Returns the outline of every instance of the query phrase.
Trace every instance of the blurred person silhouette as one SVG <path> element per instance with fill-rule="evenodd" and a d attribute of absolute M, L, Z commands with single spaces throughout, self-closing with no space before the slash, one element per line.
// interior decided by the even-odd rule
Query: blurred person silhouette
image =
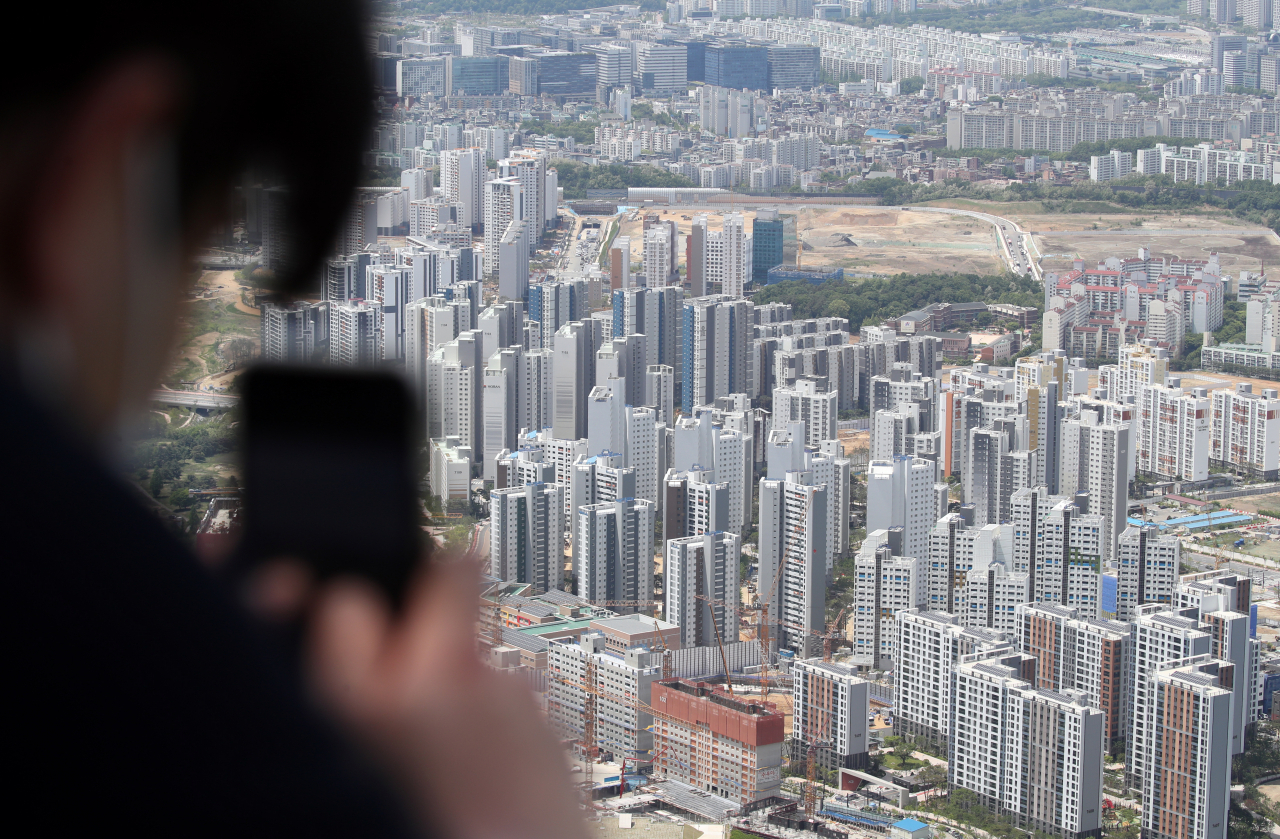
<path fill-rule="evenodd" d="M 249 166 L 272 166 L 288 186 L 289 287 L 315 275 L 350 201 L 373 114 L 363 10 L 357 1 L 230 0 L 186 21 L 171 2 L 75 3 L 61 9 L 56 46 L 35 29 L 10 34 L 0 109 L 0 433 L 9 469 L 0 494 L 7 693 L 12 697 L 5 741 L 11 767 L 10 806 L 42 835 L 87 834 L 108 826 L 142 836 L 341 836 L 576 837 L 584 832 L 562 752 L 541 723 L 529 692 L 482 666 L 475 652 L 476 574 L 470 562 L 435 569 L 417 584 L 395 616 L 369 587 L 347 579 L 309 592 L 304 667 L 289 663 L 269 641 L 265 625 L 171 537 L 111 467 L 121 430 L 139 414 L 169 354 L 190 257 L 226 212 L 228 192 Z M 304 587 L 286 564 L 246 598 L 265 612 L 297 605 Z"/>

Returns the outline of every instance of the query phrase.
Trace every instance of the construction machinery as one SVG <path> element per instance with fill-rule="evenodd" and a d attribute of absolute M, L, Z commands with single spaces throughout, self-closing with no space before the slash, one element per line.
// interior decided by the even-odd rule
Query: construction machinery
<path fill-rule="evenodd" d="M 582 749 L 583 753 L 585 784 L 589 801 L 594 785 L 594 766 L 598 751 L 595 734 L 595 723 L 597 715 L 596 701 L 597 693 L 595 688 L 596 680 L 596 667 L 594 658 L 588 654 L 586 658 L 586 665 L 584 677 L 583 733 Z"/>
<path fill-rule="evenodd" d="M 713 610 L 713 605 L 719 605 L 725 608 L 727 615 L 729 607 L 724 602 L 702 595 L 694 595 L 695 599 L 703 600 L 707 603 L 707 607 L 711 614 L 711 621 L 721 656 L 726 680 L 726 686 L 729 694 L 733 696 L 733 690 L 729 666 L 723 640 Z"/>
<path fill-rule="evenodd" d="M 755 611 L 760 615 L 754 631 L 761 647 L 762 699 L 767 702 L 769 693 L 768 672 L 770 662 L 769 643 L 769 605 L 779 590 L 779 586 L 787 563 L 793 563 L 803 568 L 803 560 L 789 559 L 783 556 L 777 567 L 769 594 L 762 598 L 757 587 L 756 602 L 748 607 L 743 607 L 743 611 Z M 808 522 L 813 497 L 806 494 L 804 510 L 800 518 L 801 522 Z M 803 533 L 803 525 L 793 525 L 793 533 Z"/>

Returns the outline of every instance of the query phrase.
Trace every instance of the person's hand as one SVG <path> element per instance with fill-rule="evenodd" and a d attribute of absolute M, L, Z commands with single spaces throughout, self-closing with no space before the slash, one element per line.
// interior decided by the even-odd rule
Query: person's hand
<path fill-rule="evenodd" d="M 470 561 L 435 566 L 409 591 L 401 614 L 393 615 L 386 603 L 368 584 L 355 580 L 338 580 L 322 588 L 313 604 L 308 652 L 309 671 L 324 703 L 385 763 L 427 825 L 442 835 L 467 839 L 518 837 L 573 839 L 586 836 L 581 810 L 570 780 L 567 760 L 538 711 L 527 684 L 483 666 L 476 652 L 478 572 Z"/>

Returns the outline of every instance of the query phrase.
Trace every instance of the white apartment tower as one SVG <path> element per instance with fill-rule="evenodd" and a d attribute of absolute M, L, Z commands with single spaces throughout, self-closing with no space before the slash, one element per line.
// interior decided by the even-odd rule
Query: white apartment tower
<path fill-rule="evenodd" d="M 1174 839 L 1224 839 L 1227 835 L 1231 774 L 1231 690 L 1227 687 L 1234 676 L 1232 664 L 1203 655 L 1159 667 L 1151 674 L 1144 726 L 1149 732 L 1152 760 L 1142 782 L 1142 834 L 1146 836 Z"/>
<path fill-rule="evenodd" d="M 441 192 L 446 203 L 459 207 L 458 222 L 465 226 L 474 226 L 483 222 L 483 189 L 487 166 L 485 150 L 480 148 L 449 149 L 440 155 Z"/>
<path fill-rule="evenodd" d="M 1079 418 L 1061 423 L 1061 463 L 1059 471 L 1059 492 L 1066 497 L 1080 493 L 1089 493 L 1090 511 L 1102 515 L 1104 531 L 1102 535 L 1104 563 L 1109 567 L 1115 564 L 1117 539 L 1125 527 L 1128 496 L 1129 425 L 1100 423 L 1097 413 L 1083 410 Z"/>
<path fill-rule="evenodd" d="M 1184 392 L 1178 378 L 1169 378 L 1170 385 L 1145 385 L 1138 392 L 1136 419 L 1136 467 L 1138 474 L 1173 481 L 1205 481 L 1208 477 L 1210 422 L 1210 401 L 1204 388 L 1195 388 L 1189 393 Z"/>
<path fill-rule="evenodd" d="M 867 475 L 867 531 L 890 529 L 894 527 L 903 527 L 902 556 L 924 557 L 928 554 L 929 534 L 935 523 L 947 512 L 948 490 L 945 484 L 936 484 L 936 465 L 933 461 L 902 454 L 890 460 L 874 460 L 870 462 Z"/>
<path fill-rule="evenodd" d="M 817 758 L 826 769 L 865 769 L 869 763 L 868 723 L 869 684 L 857 675 L 854 668 L 846 664 L 813 658 L 794 661 L 792 668 L 793 704 L 792 761 L 804 761 L 810 742 L 826 742 L 829 748 L 817 749 Z"/>
<path fill-rule="evenodd" d="M 1012 817 L 1018 826 L 1055 835 L 1080 839 L 1098 835 L 1101 826 L 1103 749 L 1103 711 L 1090 705 L 1083 692 L 1067 689 L 1056 691 L 1038 689 L 1023 679 L 1018 668 L 994 659 L 960 664 L 955 668 L 954 729 L 949 755 L 949 786 L 973 790 L 984 805 Z"/>
<path fill-rule="evenodd" d="M 1166 349 L 1153 346 L 1154 342 L 1139 343 L 1120 347 L 1118 364 L 1114 365 L 1104 365 L 1099 368 L 1098 386 L 1107 389 L 1112 399 L 1123 402 L 1127 396 L 1137 397 L 1142 387 L 1149 385 L 1164 385 L 1169 369 L 1169 357 Z"/>
<path fill-rule="evenodd" d="M 643 262 L 646 288 L 657 288 L 669 285 L 672 279 L 670 268 L 672 260 L 672 253 L 675 246 L 670 225 L 660 224 L 645 230 L 643 236 Z"/>
<path fill-rule="evenodd" d="M 532 584 L 534 594 L 561 589 L 563 584 L 564 486 L 553 483 L 536 483 L 492 491 L 491 575 L 503 580 Z"/>
<path fill-rule="evenodd" d="M 488 181 L 484 186 L 485 190 L 484 213 L 485 237 L 484 270 L 487 275 L 497 274 L 499 268 L 500 246 L 503 239 L 513 222 L 525 221 L 525 195 L 522 180 L 516 176 Z"/>
<path fill-rule="evenodd" d="M 853 661 L 859 665 L 879 670 L 892 670 L 897 633 L 896 616 L 900 610 L 924 607 L 926 599 L 925 561 L 920 558 L 894 555 L 894 542 L 901 542 L 901 531 L 878 530 L 869 532 L 855 560 L 856 593 L 853 609 L 854 632 L 852 637 Z"/>
<path fill-rule="evenodd" d="M 1010 506 L 1013 529 L 1013 569 L 1029 574 L 1032 599 L 1036 602 L 1052 602 L 1079 610 L 1082 617 L 1093 619 L 1099 617 L 1102 565 L 1102 517 L 1083 510 L 1081 505 L 1090 503 L 1086 497 L 1068 498 L 1049 494 L 1044 487 L 1021 490 L 1012 497 Z"/>
<path fill-rule="evenodd" d="M 1131 620 L 1139 614 L 1139 607 L 1149 604 L 1173 605 L 1174 590 L 1179 576 L 1181 542 L 1175 534 L 1161 535 L 1157 526 L 1128 526 L 1119 537 L 1116 556 L 1117 580 L 1116 619 Z"/>
<path fill-rule="evenodd" d="M 751 279 L 753 267 L 753 238 L 748 232 L 742 214 L 731 213 L 723 216 L 721 230 L 711 229 L 707 215 L 698 215 L 693 218 L 690 248 L 695 251 L 690 257 L 696 268 L 695 272 L 707 293 L 720 293 L 732 299 L 741 298 Z"/>
<path fill-rule="evenodd" d="M 650 502 L 633 498 L 624 498 L 613 502 L 584 506 L 576 510 L 575 544 L 579 595 L 597 604 L 614 603 L 610 608 L 621 613 L 634 613 L 648 609 L 653 599 L 654 560 L 653 555 L 654 505 Z"/>
<path fill-rule="evenodd" d="M 1126 748 L 1126 787 L 1145 788 L 1145 777 L 1156 765 L 1154 754 L 1159 745 L 1158 727 L 1163 723 L 1151 715 L 1150 709 L 1158 698 L 1149 679 L 1165 664 L 1198 656 L 1208 656 L 1211 651 L 1211 638 L 1196 619 L 1158 606 L 1150 606 L 1143 609 L 1133 621 L 1132 644 L 1127 690 L 1131 698 L 1131 717 Z M 1229 734 L 1225 754 L 1230 755 Z"/>
<path fill-rule="evenodd" d="M 1026 603 L 1017 607 L 1013 635 L 1021 653 L 1033 656 L 1037 661 L 1035 677 L 1031 680 L 1036 688 L 1060 692 L 1069 689 L 1084 691 L 1090 705 L 1101 709 L 1104 714 L 1104 735 L 1109 746 L 1122 745 L 1129 722 L 1130 706 L 1125 681 L 1130 665 L 1131 629 L 1128 623 L 1108 620 L 1089 620 L 1080 618 L 1078 610 L 1051 604 Z"/>
<path fill-rule="evenodd" d="M 498 174 L 500 179 L 515 178 L 520 182 L 523 205 L 521 219 L 527 222 L 531 230 L 528 245 L 530 255 L 536 249 L 547 223 L 545 214 L 546 206 L 544 194 L 547 178 L 546 153 L 538 149 L 524 148 L 515 150 L 511 156 L 498 162 Z"/>
<path fill-rule="evenodd" d="M 849 505 L 851 475 L 850 460 L 836 456 L 842 450 L 838 441 L 825 441 L 820 449 L 804 446 L 800 426 L 794 423 L 790 430 L 770 430 L 765 448 L 767 478 L 771 480 L 787 480 L 790 474 L 803 472 L 809 474 L 812 485 L 826 487 L 827 554 L 824 565 L 829 573 L 833 569 L 836 558 L 845 554 L 849 546 L 848 516 L 844 514 Z"/>
<path fill-rule="evenodd" d="M 709 531 L 699 535 L 667 540 L 664 558 L 664 618 L 680 627 L 681 645 L 686 648 L 716 646 L 720 642 L 730 643 L 738 639 L 738 619 L 740 538 L 734 533 Z"/>
<path fill-rule="evenodd" d="M 1263 389 L 1260 395 L 1252 393 L 1252 385 L 1245 383 L 1237 383 L 1234 390 L 1216 390 L 1211 393 L 1211 425 L 1209 449 L 1209 461 L 1211 466 L 1231 469 L 1266 480 L 1280 479 L 1280 391 L 1271 388 Z"/>
<path fill-rule="evenodd" d="M 825 631 L 825 596 L 827 581 L 827 486 L 815 486 L 811 472 L 791 472 L 782 480 L 761 479 L 759 493 L 759 589 L 761 600 L 769 605 L 770 613 L 787 623 L 804 629 L 780 628 L 779 643 L 809 658 L 820 646 L 814 635 Z"/>
<path fill-rule="evenodd" d="M 775 387 L 773 391 L 773 410 L 772 417 L 773 429 L 787 427 L 794 423 L 803 423 L 805 444 L 816 448 L 824 441 L 835 440 L 838 411 L 838 394 L 834 391 L 822 393 L 817 382 L 811 379 L 796 380 L 794 387 Z"/>
<path fill-rule="evenodd" d="M 1014 652 L 1004 633 L 962 627 L 958 617 L 945 612 L 912 609 L 898 613 L 898 637 L 894 687 L 895 729 L 905 736 L 924 737 L 945 750 L 950 742 L 954 716 L 951 711 L 954 698 L 954 666 L 967 656 L 983 657 Z"/>

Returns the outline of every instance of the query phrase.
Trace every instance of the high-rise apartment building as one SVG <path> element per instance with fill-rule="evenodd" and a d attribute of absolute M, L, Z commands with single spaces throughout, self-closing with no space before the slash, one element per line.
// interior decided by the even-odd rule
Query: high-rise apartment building
<path fill-rule="evenodd" d="M 697 288 L 704 288 L 706 294 L 720 293 L 732 298 L 740 298 L 753 279 L 754 244 L 752 237 L 747 233 L 744 217 L 736 212 L 721 216 L 721 229 L 712 229 L 707 215 L 694 216 L 688 245 L 689 276 L 692 296 L 697 296 Z"/>
<path fill-rule="evenodd" d="M 761 600 L 768 604 L 771 614 L 795 628 L 780 627 L 778 643 L 808 658 L 821 648 L 814 635 L 824 631 L 827 576 L 827 487 L 814 485 L 812 472 L 791 472 L 782 480 L 761 479 L 759 491 L 759 589 Z"/>
<path fill-rule="evenodd" d="M 575 511 L 575 555 L 579 595 L 593 602 L 614 601 L 614 611 L 629 613 L 647 610 L 653 599 L 654 566 L 653 543 L 655 508 L 651 502 L 634 498 L 624 498 L 611 502 L 583 506 Z"/>
<path fill-rule="evenodd" d="M 485 191 L 484 214 L 485 237 L 484 269 L 486 274 L 496 274 L 499 268 L 500 244 L 512 223 L 525 221 L 526 200 L 522 180 L 517 177 L 506 177 L 488 181 L 484 186 Z"/>
<path fill-rule="evenodd" d="M 1211 635 L 1202 629 L 1196 618 L 1155 605 L 1141 608 L 1139 615 L 1132 621 L 1132 645 L 1126 689 L 1130 697 L 1131 709 L 1126 748 L 1126 787 L 1145 788 L 1145 778 L 1157 765 L 1154 751 L 1159 747 L 1158 720 L 1150 716 L 1150 709 L 1159 697 L 1150 679 L 1165 663 L 1209 655 L 1211 651 Z"/>
<path fill-rule="evenodd" d="M 728 525 L 724 528 L 742 534 L 750 528 L 753 516 L 751 491 L 754 469 L 754 435 L 728 427 L 723 419 L 717 420 L 714 409 L 699 408 L 677 420 L 671 430 L 672 448 L 671 468 L 679 472 L 714 472 L 715 482 L 728 484 Z"/>
<path fill-rule="evenodd" d="M 789 430 L 774 430 L 769 433 L 765 448 L 766 474 L 770 480 L 787 480 L 791 473 L 807 473 L 813 486 L 824 486 L 827 490 L 827 550 L 825 566 L 829 573 L 833 570 L 836 558 L 845 555 L 849 546 L 848 510 L 850 494 L 850 460 L 840 456 L 842 448 L 838 441 L 825 441 L 820 448 L 804 446 L 800 424 L 794 424 Z"/>
<path fill-rule="evenodd" d="M 576 321 L 565 324 L 554 335 L 553 377 L 554 381 L 553 433 L 556 438 L 572 440 L 587 437 L 587 397 L 595 382 L 595 340 L 592 330 L 585 321 Z"/>
<path fill-rule="evenodd" d="M 1140 344 L 1123 345 L 1120 349 L 1119 359 L 1117 365 L 1101 365 L 1098 372 L 1098 386 L 1107 390 L 1113 400 L 1121 401 L 1130 396 L 1137 397 L 1144 386 L 1151 385 L 1163 386 L 1169 370 L 1169 355 L 1166 349 L 1154 346 L 1154 342 L 1145 342 Z"/>
<path fill-rule="evenodd" d="M 748 356 L 751 342 L 750 303 L 723 295 L 713 295 L 705 297 L 688 299 L 683 302 L 682 327 L 683 352 L 682 357 L 681 403 L 684 413 L 690 414 L 695 406 L 712 404 L 717 397 L 747 392 L 750 375 Z"/>
<path fill-rule="evenodd" d="M 680 627 L 682 647 L 709 647 L 736 641 L 738 636 L 738 619 L 740 539 L 736 534 L 722 531 L 707 531 L 700 534 L 666 540 L 664 555 L 664 617 Z"/>
<path fill-rule="evenodd" d="M 1090 510 L 1103 517 L 1103 556 L 1106 566 L 1115 565 L 1117 540 L 1126 523 L 1128 495 L 1129 426 L 1100 422 L 1096 413 L 1084 411 L 1079 418 L 1061 423 L 1061 463 L 1059 471 L 1059 492 L 1066 497 L 1088 492 L 1090 499 Z"/>
<path fill-rule="evenodd" d="M 947 708 L 955 717 L 948 764 L 949 786 L 972 790 L 984 805 L 1011 818 L 1022 827 L 1072 839 L 1098 836 L 1101 827 L 1104 712 L 1091 705 L 1083 692 L 1067 689 L 1056 691 L 1037 689 L 1025 679 L 1019 668 L 997 659 L 962 663 L 955 668 L 955 703 Z"/>
<path fill-rule="evenodd" d="M 643 236 L 643 257 L 645 284 L 647 288 L 657 288 L 669 285 L 672 279 L 670 268 L 675 245 L 670 227 L 666 225 L 658 225 L 645 230 Z"/>
<path fill-rule="evenodd" d="M 931 461 L 904 455 L 888 460 L 874 460 L 869 463 L 867 474 L 867 531 L 903 527 L 903 539 L 901 555 L 922 558 L 929 553 L 929 534 L 936 522 L 946 513 L 949 489 L 946 485 L 936 483 L 936 465 Z"/>
<path fill-rule="evenodd" d="M 1127 526 L 1117 541 L 1116 565 L 1117 571 L 1116 619 L 1129 621 L 1138 615 L 1140 607 L 1148 604 L 1173 605 L 1174 591 L 1180 569 L 1181 541 L 1173 534 L 1162 535 L 1156 525 Z"/>
<path fill-rule="evenodd" d="M 869 764 L 869 734 L 868 730 L 869 684 L 856 675 L 856 668 L 842 663 L 813 658 L 794 661 L 792 668 L 793 716 L 791 761 L 798 763 L 805 761 L 808 745 L 822 743 L 825 747 L 816 749 L 816 763 L 827 769 L 865 769 Z"/>
<path fill-rule="evenodd" d="M 675 382 L 679 384 L 682 370 L 682 343 L 681 338 L 683 289 L 678 286 L 667 286 L 656 288 L 627 288 L 615 290 L 612 296 L 614 335 L 645 335 L 646 365 L 666 365 L 672 368 L 676 377 Z"/>
<path fill-rule="evenodd" d="M 866 537 L 855 561 L 856 594 L 853 607 L 852 662 L 878 670 L 892 670 L 897 633 L 896 615 L 901 610 L 925 607 L 927 600 L 926 559 L 895 554 L 894 545 L 901 542 L 901 530 L 873 530 Z"/>
<path fill-rule="evenodd" d="M 786 428 L 795 423 L 803 424 L 805 444 L 817 448 L 822 442 L 836 439 L 836 427 L 838 412 L 838 396 L 836 392 L 823 392 L 815 381 L 808 379 L 796 380 L 794 387 L 775 387 L 773 391 L 773 407 L 772 420 L 774 428 Z"/>
<path fill-rule="evenodd" d="M 510 157 L 498 161 L 498 178 L 514 178 L 520 181 L 523 206 L 521 218 L 529 224 L 531 229 L 528 245 L 529 255 L 534 252 L 549 221 L 545 215 L 546 205 L 544 193 L 547 175 L 547 157 L 544 151 L 531 148 L 514 149 Z"/>
<path fill-rule="evenodd" d="M 1149 677 L 1149 700 L 1145 705 L 1144 729 L 1150 733 L 1150 762 L 1141 782 L 1143 835 L 1171 839 L 1223 839 L 1227 836 L 1231 776 L 1232 680 L 1235 676 L 1232 664 L 1203 655 L 1159 665 Z"/>
<path fill-rule="evenodd" d="M 1048 494 L 1042 487 L 1018 491 L 1011 500 L 1011 519 L 1014 531 L 1013 542 L 1014 570 L 1029 574 L 1032 598 L 1036 602 L 1052 602 L 1079 610 L 1081 617 L 1092 619 L 1100 617 L 1103 517 L 1084 511 L 1089 499 L 1080 496 L 1069 498 Z"/>
<path fill-rule="evenodd" d="M 565 486 L 553 483 L 532 483 L 493 491 L 491 498 L 492 521 L 490 574 L 499 579 L 531 584 L 535 593 L 561 589 L 563 584 L 564 557 L 563 552 Z"/>
<path fill-rule="evenodd" d="M 958 617 L 945 612 L 913 609 L 898 613 L 898 637 L 894 687 L 895 729 L 905 736 L 923 737 L 944 750 L 948 749 L 952 737 L 954 690 L 954 667 L 965 658 L 1014 653 L 1004 633 L 963 627 Z"/>
<path fill-rule="evenodd" d="M 441 153 L 440 160 L 441 194 L 446 202 L 458 207 L 458 223 L 465 226 L 473 226 L 483 223 L 483 193 L 487 164 L 485 149 L 479 148 L 449 149 Z"/>
<path fill-rule="evenodd" d="M 686 472 L 669 469 L 663 481 L 662 495 L 663 539 L 668 540 L 697 536 L 707 533 L 730 530 L 728 510 L 729 486 L 727 482 L 716 482 L 714 471 Z"/>
<path fill-rule="evenodd" d="M 478 330 L 468 330 L 452 341 L 446 343 L 429 356 L 427 375 L 427 428 L 429 437 L 456 436 L 476 454 L 481 450 L 482 386 L 480 375 L 483 368 L 482 335 Z"/>
<path fill-rule="evenodd" d="M 527 303 L 527 315 L 529 320 L 538 322 L 542 347 L 553 347 L 555 333 L 564 325 L 570 322 L 583 320 L 589 313 L 587 280 L 576 279 L 545 282 L 530 286 Z"/>
<path fill-rule="evenodd" d="M 318 348 L 323 348 L 328 335 L 331 302 L 310 303 L 300 301 L 284 306 L 268 302 L 261 306 L 260 343 L 263 361 L 302 363 L 314 361 Z"/>
<path fill-rule="evenodd" d="M 1104 740 L 1109 748 L 1123 747 L 1130 711 L 1126 680 L 1130 665 L 1131 629 L 1128 623 L 1118 621 L 1081 619 L 1078 610 L 1049 603 L 1027 603 L 1017 607 L 1014 637 L 1021 652 L 1035 657 L 1037 663 L 1033 686 L 1039 689 L 1061 692 L 1065 690 L 1083 691 L 1090 705 L 1104 711 Z"/>
<path fill-rule="evenodd" d="M 338 366 L 373 366 L 383 361 L 382 309 L 374 303 L 360 302 L 330 303 L 328 329 L 329 351 L 329 363 Z"/>
<path fill-rule="evenodd" d="M 1195 388 L 1190 392 L 1183 392 L 1179 378 L 1171 377 L 1168 385 L 1145 385 L 1138 391 L 1136 413 L 1136 467 L 1139 475 L 1174 481 L 1202 481 L 1207 479 L 1211 414 L 1210 401 L 1204 388 Z"/>
<path fill-rule="evenodd" d="M 1017 491 L 1038 485 L 1037 478 L 1042 472 L 1040 451 L 1029 447 L 1029 428 L 1025 416 L 1007 416 L 985 426 L 971 429 L 963 479 L 965 501 L 973 505 L 975 524 L 982 525 L 1007 521 L 1010 515 L 1010 498 Z"/>
<path fill-rule="evenodd" d="M 662 364 L 651 364 L 646 367 L 645 378 L 645 405 L 655 409 L 658 421 L 669 428 L 675 424 L 675 372 L 673 366 Z"/>
<path fill-rule="evenodd" d="M 1262 390 L 1260 395 L 1252 393 L 1252 385 L 1245 383 L 1237 383 L 1234 390 L 1216 390 L 1211 393 L 1211 415 L 1209 449 L 1209 465 L 1216 468 L 1228 468 L 1247 475 L 1265 480 L 1275 480 L 1280 477 L 1280 391 L 1270 388 Z"/>

